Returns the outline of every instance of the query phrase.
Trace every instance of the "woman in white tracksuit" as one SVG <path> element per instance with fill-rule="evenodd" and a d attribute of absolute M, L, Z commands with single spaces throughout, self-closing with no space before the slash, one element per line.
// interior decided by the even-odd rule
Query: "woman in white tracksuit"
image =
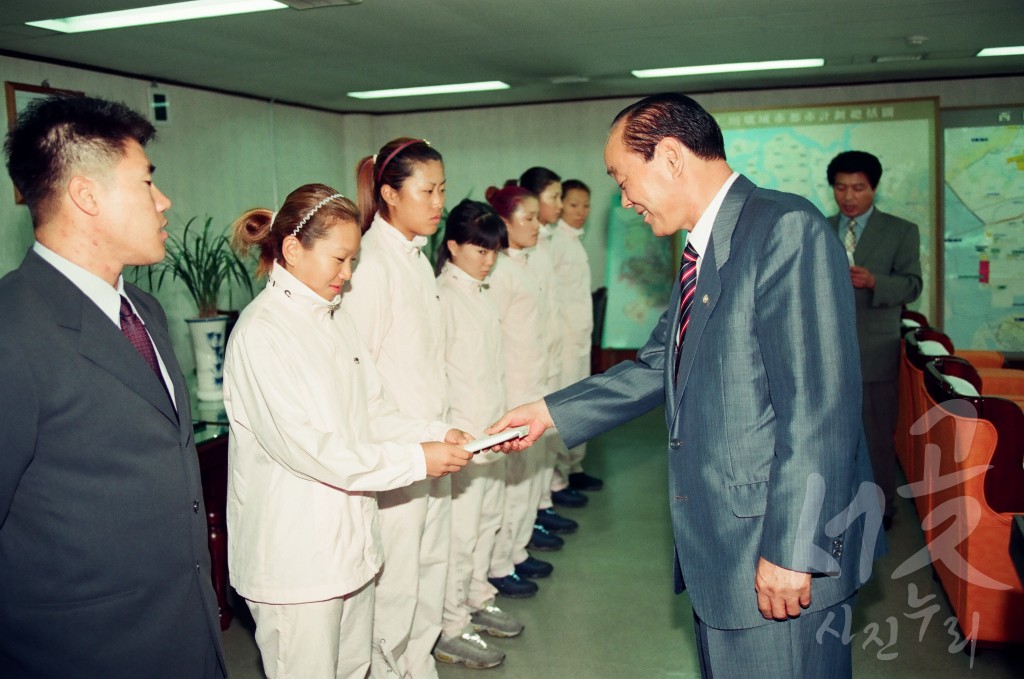
<path fill-rule="evenodd" d="M 456 445 L 416 442 L 444 438 L 460 445 L 470 437 L 439 421 L 415 420 L 401 415 L 385 395 L 373 363 L 353 330 L 351 319 L 337 308 L 342 284 L 351 276 L 351 263 L 359 247 L 358 212 L 352 203 L 323 184 L 310 184 L 291 192 L 277 216 L 262 208 L 245 213 L 234 225 L 235 243 L 243 251 L 256 246 L 260 252 L 259 273 L 269 275 L 267 287 L 243 311 L 229 341 L 224 370 L 224 401 L 230 424 L 228 498 L 229 561 L 231 582 L 252 611 L 265 672 L 272 679 L 364 676 L 369 668 L 375 577 L 382 564 L 374 491 L 396 488 L 456 470 L 470 457 Z"/>
<path fill-rule="evenodd" d="M 501 219 L 488 205 L 466 199 L 450 212 L 435 266 L 446 336 L 446 363 L 451 423 L 479 437 L 506 409 L 501 320 L 490 297 L 488 277 L 499 251 L 508 246 L 507 231 Z M 488 573 L 504 509 L 506 459 L 501 453 L 480 452 L 462 472 L 452 477 L 452 534 L 447 589 L 442 633 L 434 652 L 436 658 L 446 662 L 460 662 L 474 668 L 492 667 L 502 661 L 505 654 L 491 645 L 482 645 L 473 637 L 479 630 L 498 637 L 511 637 L 520 634 L 524 626 L 494 604 L 496 590 L 488 581 Z"/>
<path fill-rule="evenodd" d="M 590 190 L 582 181 L 572 179 L 562 182 L 563 198 L 563 211 L 552 236 L 551 249 L 556 279 L 556 288 L 563 341 L 562 350 L 561 387 L 568 386 L 590 375 L 593 325 L 593 308 L 591 292 L 591 274 L 587 254 L 581 239 L 590 208 Z M 552 489 L 556 491 L 569 487 L 579 490 L 598 490 L 604 485 L 601 480 L 583 472 L 582 463 L 585 456 L 586 444 L 581 444 L 567 451 L 557 460 Z"/>
<path fill-rule="evenodd" d="M 404 416 L 444 420 L 448 409 L 444 361 L 444 330 L 432 267 L 422 248 L 439 225 L 444 206 L 445 178 L 441 155 L 422 140 L 401 137 L 386 144 L 376 155 L 364 158 L 357 167 L 357 181 L 364 234 L 360 259 L 343 301 L 380 373 L 384 385 Z M 423 481 L 378 495 L 385 565 L 379 577 L 376 598 L 371 676 L 380 679 L 432 679 L 437 676 L 432 649 L 440 633 L 449 555 L 451 487 L 448 477 Z"/>
<path fill-rule="evenodd" d="M 507 404 L 511 406 L 542 397 L 548 393 L 549 355 L 544 321 L 548 316 L 548 300 L 544 277 L 534 270 L 530 263 L 540 226 L 537 219 L 538 203 L 536 196 L 517 186 L 507 186 L 499 190 L 493 186 L 487 190 L 487 200 L 503 220 L 508 231 L 509 247 L 499 255 L 489 278 L 491 297 L 498 309 L 502 322 Z M 506 463 L 506 495 L 502 525 L 492 558 L 489 579 L 501 595 L 509 597 L 526 597 L 534 595 L 538 587 L 527 577 L 544 577 L 552 572 L 551 564 L 531 556 L 526 548 L 532 539 L 542 481 L 541 473 L 547 454 L 543 446 L 534 445 L 523 453 L 509 458 Z"/>
<path fill-rule="evenodd" d="M 554 392 L 566 385 L 562 372 L 566 350 L 564 343 L 564 315 L 556 270 L 555 235 L 559 218 L 563 209 L 562 188 L 559 176 L 547 168 L 536 166 L 524 171 L 519 180 L 520 186 L 536 194 L 539 200 L 539 219 L 542 225 L 537 247 L 536 263 L 542 275 L 546 275 L 552 313 L 545 325 L 551 363 L 548 378 L 548 392 Z M 586 496 L 569 488 L 554 475 L 558 462 L 569 455 L 558 433 L 546 433 L 543 443 L 547 451 L 547 463 L 543 471 L 542 492 L 538 507 L 537 526 L 551 533 L 573 533 L 578 527 L 577 522 L 554 512 L 553 504 L 580 508 L 588 502 Z M 561 538 L 552 535 L 534 534 L 535 547 Z"/>

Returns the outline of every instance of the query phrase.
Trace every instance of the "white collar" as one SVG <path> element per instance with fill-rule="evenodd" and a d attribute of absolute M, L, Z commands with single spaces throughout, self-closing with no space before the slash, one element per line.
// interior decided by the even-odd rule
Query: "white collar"
<path fill-rule="evenodd" d="M 282 265 L 275 261 L 268 279 L 267 288 L 279 291 L 287 298 L 293 301 L 307 304 L 311 309 L 315 311 L 320 319 L 327 317 L 333 318 L 333 314 L 340 304 L 342 295 L 335 296 L 333 300 L 329 302 L 313 291 L 306 285 L 292 274 Z"/>
<path fill-rule="evenodd" d="M 528 248 L 519 249 L 511 247 L 511 246 L 504 250 L 504 252 L 510 259 L 519 263 L 525 263 L 528 259 L 529 255 L 533 252 L 536 246 Z"/>
<path fill-rule="evenodd" d="M 711 236 L 713 224 L 729 190 L 740 174 L 733 172 L 716 194 L 688 236 L 687 241 L 697 253 L 698 257 L 702 260 Z"/>
<path fill-rule="evenodd" d="M 449 260 L 442 267 L 441 275 L 464 287 L 480 290 L 490 287 L 486 282 L 477 279 L 466 272 Z"/>
<path fill-rule="evenodd" d="M 557 230 L 564 235 L 568 235 L 577 239 L 581 238 L 584 232 L 583 228 L 578 229 L 570 225 L 560 218 L 557 225 Z"/>
<path fill-rule="evenodd" d="M 377 212 L 375 215 L 370 228 L 375 229 L 383 235 L 388 237 L 394 242 L 401 244 L 404 250 L 412 254 L 417 255 L 421 254 L 421 248 L 427 245 L 428 241 L 427 237 L 420 235 L 416 235 L 410 240 Z"/>
<path fill-rule="evenodd" d="M 112 287 L 105 280 L 56 253 L 36 240 L 33 245 L 33 251 L 71 281 L 87 297 L 116 325 L 120 328 L 120 315 L 121 297 L 124 293 L 124 286 L 123 275 L 118 277 L 116 286 Z M 129 298 L 130 304 L 138 316 L 137 310 Z"/>

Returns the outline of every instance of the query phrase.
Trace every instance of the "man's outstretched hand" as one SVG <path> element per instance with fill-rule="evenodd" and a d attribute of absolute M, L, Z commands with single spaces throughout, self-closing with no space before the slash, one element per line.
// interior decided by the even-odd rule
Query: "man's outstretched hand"
<path fill-rule="evenodd" d="M 508 453 L 521 451 L 533 444 L 548 428 L 552 428 L 554 424 L 545 402 L 541 399 L 533 402 L 521 405 L 509 411 L 500 419 L 488 428 L 485 433 L 490 434 L 497 433 L 511 427 L 529 425 L 529 432 L 525 437 L 508 441 L 493 447 L 491 451 Z"/>

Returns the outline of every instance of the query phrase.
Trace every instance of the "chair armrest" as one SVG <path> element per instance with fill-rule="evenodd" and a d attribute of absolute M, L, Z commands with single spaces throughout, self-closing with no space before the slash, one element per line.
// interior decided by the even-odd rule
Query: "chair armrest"
<path fill-rule="evenodd" d="M 990 350 L 968 350 L 961 349 L 955 351 L 955 355 L 963 358 L 972 364 L 976 369 L 991 368 L 1003 368 L 1005 360 L 1001 352 Z"/>

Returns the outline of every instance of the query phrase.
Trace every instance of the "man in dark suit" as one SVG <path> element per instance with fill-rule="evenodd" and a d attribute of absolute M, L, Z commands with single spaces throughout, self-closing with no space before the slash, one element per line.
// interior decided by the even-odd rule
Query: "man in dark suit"
<path fill-rule="evenodd" d="M 121 104 L 83 97 L 60 97 L 32 102 L 8 136 L 5 147 L 9 172 L 32 214 L 35 241 L 19 268 L 0 279 L 0 644 L 0 675 L 6 679 L 215 679 L 226 675 L 206 538 L 207 530 L 187 389 L 169 339 L 165 316 L 157 300 L 121 279 L 124 266 L 153 264 L 163 258 L 168 200 L 152 182 L 152 167 L 142 147 L 156 134 L 151 123 Z"/>
<path fill-rule="evenodd" d="M 918 299 L 922 286 L 919 231 L 917 225 L 881 211 L 874 206 L 874 198 L 882 172 L 880 161 L 872 154 L 860 151 L 847 151 L 837 155 L 828 165 L 826 175 L 841 213 L 828 218 L 847 250 L 850 276 L 855 298 L 857 335 L 859 341 L 863 387 L 863 424 L 867 438 L 874 478 L 884 495 L 884 526 L 889 529 L 895 511 L 896 457 L 894 442 L 898 399 L 897 386 L 900 333 L 900 315 L 902 306 Z"/>
<path fill-rule="evenodd" d="M 622 205 L 636 209 L 657 236 L 689 231 L 688 244 L 668 308 L 635 362 L 626 363 L 510 412 L 494 428 L 530 423 L 530 435 L 507 450 L 525 446 L 553 425 L 571 447 L 664 403 L 669 437 L 669 497 L 679 570 L 677 586 L 690 592 L 703 677 L 848 677 L 851 673 L 851 651 L 835 632 L 848 617 L 857 589 L 868 576 L 880 533 L 880 517 L 860 422 L 859 358 L 854 343 L 853 301 L 842 247 L 819 211 L 801 197 L 757 188 L 726 164 L 722 132 L 713 118 L 688 96 L 668 94 L 648 97 L 617 115 L 604 151 L 608 173 L 622 189 Z"/>

